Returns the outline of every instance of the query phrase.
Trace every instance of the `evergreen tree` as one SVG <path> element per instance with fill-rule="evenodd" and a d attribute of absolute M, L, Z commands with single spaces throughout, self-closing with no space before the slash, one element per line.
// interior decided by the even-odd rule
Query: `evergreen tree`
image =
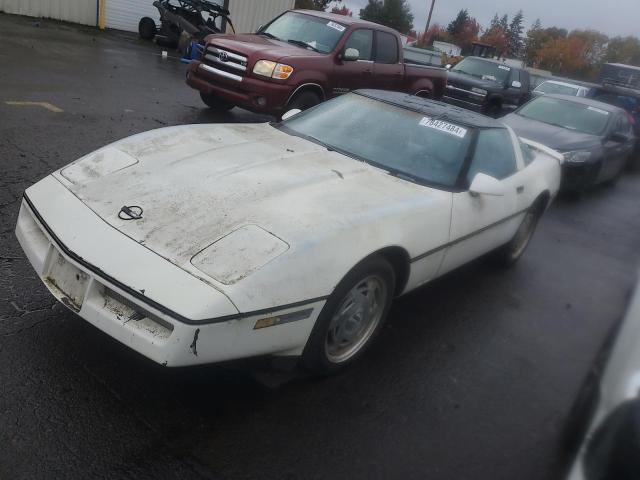
<path fill-rule="evenodd" d="M 522 37 L 524 28 L 523 25 L 523 19 L 524 19 L 522 10 L 519 10 L 513 18 L 506 32 L 507 36 L 507 48 L 508 56 L 512 58 L 518 58 L 521 54 L 523 46 Z"/>
<path fill-rule="evenodd" d="M 360 10 L 360 18 L 387 26 L 407 35 L 413 28 L 413 15 L 410 7 L 406 0 L 368 0 L 368 4 L 364 8 Z"/>
<path fill-rule="evenodd" d="M 447 30 L 450 36 L 454 37 L 462 32 L 469 20 L 470 19 L 469 14 L 467 9 L 461 9 L 458 13 L 455 19 L 448 25 Z"/>

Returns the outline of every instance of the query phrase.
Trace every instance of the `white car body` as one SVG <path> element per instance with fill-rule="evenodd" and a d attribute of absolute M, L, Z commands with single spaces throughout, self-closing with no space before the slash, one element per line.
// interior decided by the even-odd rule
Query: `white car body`
<path fill-rule="evenodd" d="M 596 431 L 616 409 L 626 402 L 638 399 L 640 390 L 640 350 L 638 346 L 640 342 L 640 284 L 636 288 L 624 319 L 617 333 L 597 388 L 597 403 L 591 418 L 581 419 L 588 422 L 585 436 L 581 444 L 568 476 L 568 480 L 584 480 L 589 477 L 584 472 L 584 462 L 588 452 L 589 443 L 593 438 Z M 637 456 L 634 460 L 637 466 Z"/>
<path fill-rule="evenodd" d="M 234 125 L 191 125 L 165 128 L 135 135 L 98 150 L 53 173 L 26 190 L 15 233 L 30 262 L 53 294 L 87 321 L 155 362 L 172 367 L 208 363 L 266 354 L 300 355 L 328 295 L 353 266 L 375 252 L 390 251 L 404 259 L 409 272 L 397 294 L 404 294 L 453 269 L 510 241 L 527 210 L 542 193 L 552 200 L 560 185 L 560 154 L 530 141 L 536 159 L 526 166 L 517 137 L 510 130 L 519 171 L 502 181 L 503 196 L 471 195 L 468 191 L 455 193 L 419 185 L 265 124 Z M 142 206 L 142 219 L 120 219 L 121 206 Z"/>

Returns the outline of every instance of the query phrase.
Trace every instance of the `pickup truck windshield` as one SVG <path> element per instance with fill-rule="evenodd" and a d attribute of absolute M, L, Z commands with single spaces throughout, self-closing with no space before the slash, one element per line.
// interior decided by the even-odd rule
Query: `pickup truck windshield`
<path fill-rule="evenodd" d="M 609 112 L 604 110 L 580 103 L 552 98 L 546 97 L 540 97 L 528 103 L 517 112 L 518 115 L 552 125 L 584 133 L 595 135 L 599 135 L 603 133 L 609 120 Z"/>
<path fill-rule="evenodd" d="M 490 80 L 502 85 L 505 85 L 510 74 L 511 68 L 505 65 L 501 65 L 496 63 L 482 60 L 471 57 L 468 57 L 460 62 L 450 70 L 451 71 L 468 75 L 486 80 Z"/>
<path fill-rule="evenodd" d="M 288 12 L 277 18 L 259 33 L 275 39 L 295 44 L 303 48 L 307 47 L 322 53 L 327 53 L 331 52 L 346 29 L 345 25 L 310 15 L 294 12 Z"/>
<path fill-rule="evenodd" d="M 473 132 L 469 128 L 433 118 L 358 94 L 347 94 L 314 107 L 282 123 L 285 132 L 315 141 L 331 149 L 381 168 L 401 178 L 421 184 L 447 188 L 454 187 L 465 159 Z"/>

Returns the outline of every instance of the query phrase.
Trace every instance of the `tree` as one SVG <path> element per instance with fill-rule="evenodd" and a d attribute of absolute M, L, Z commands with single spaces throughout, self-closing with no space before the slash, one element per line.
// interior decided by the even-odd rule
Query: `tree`
<path fill-rule="evenodd" d="M 480 38 L 481 42 L 495 47 L 497 55 L 500 57 L 504 56 L 507 52 L 507 45 L 508 45 L 506 32 L 502 28 L 498 22 L 497 22 L 487 30 L 484 33 Z"/>
<path fill-rule="evenodd" d="M 444 29 L 438 24 L 436 23 L 431 25 L 427 31 L 422 33 L 418 38 L 416 45 L 421 48 L 425 48 L 428 46 L 433 44 L 433 41 L 441 40 L 443 35 Z"/>
<path fill-rule="evenodd" d="M 540 68 L 546 69 L 558 74 L 569 76 L 575 76 L 578 72 L 583 71 L 587 65 L 582 55 L 584 44 L 578 37 L 559 37 L 546 42 L 537 54 Z"/>
<path fill-rule="evenodd" d="M 448 25 L 447 30 L 450 36 L 454 37 L 460 33 L 464 27 L 465 23 L 470 19 L 469 14 L 467 9 L 461 9 L 458 13 L 455 19 Z"/>
<path fill-rule="evenodd" d="M 410 7 L 406 0 L 368 0 L 368 4 L 364 8 L 360 10 L 360 18 L 387 26 L 405 34 L 409 33 L 413 28 L 413 15 Z"/>
<path fill-rule="evenodd" d="M 299 9 L 308 9 L 312 10 L 325 11 L 330 3 L 331 4 L 334 0 L 295 0 L 294 8 Z M 340 1 L 342 0 L 335 0 Z"/>
<path fill-rule="evenodd" d="M 621 63 L 640 66 L 640 40 L 635 37 L 627 36 L 629 37 L 616 37 L 610 40 L 606 53 L 605 58 L 607 62 Z"/>
<path fill-rule="evenodd" d="M 508 15 L 506 14 L 502 16 L 499 22 L 500 27 L 506 32 L 508 31 L 509 27 Z"/>
<path fill-rule="evenodd" d="M 507 52 L 509 57 L 514 58 L 518 58 L 520 55 L 523 47 L 522 43 L 523 25 L 523 13 L 520 9 L 513 18 L 506 33 L 507 41 Z"/>
<path fill-rule="evenodd" d="M 524 52 L 523 59 L 528 66 L 535 66 L 537 52 L 542 48 L 544 41 L 543 40 L 544 35 L 540 19 L 536 19 L 536 20 L 528 31 L 524 43 Z"/>
<path fill-rule="evenodd" d="M 345 6 L 340 7 L 336 6 L 335 6 L 331 9 L 331 13 L 347 16 L 352 17 L 353 13 L 350 9 Z"/>

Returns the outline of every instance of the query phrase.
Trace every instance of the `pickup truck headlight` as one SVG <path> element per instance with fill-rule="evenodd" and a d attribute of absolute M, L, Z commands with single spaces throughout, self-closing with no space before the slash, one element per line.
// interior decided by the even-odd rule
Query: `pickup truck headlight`
<path fill-rule="evenodd" d="M 253 73 L 262 76 L 269 77 L 277 79 L 288 79 L 293 72 L 293 67 L 285 64 L 282 64 L 267 60 L 260 60 L 255 63 L 253 69 Z"/>
<path fill-rule="evenodd" d="M 471 89 L 472 92 L 480 95 L 485 96 L 488 94 L 488 91 L 483 89 L 474 87 L 474 88 Z"/>
<path fill-rule="evenodd" d="M 563 152 L 564 160 L 568 163 L 583 163 L 587 161 L 591 158 L 591 152 L 587 150 L 577 150 L 575 151 Z"/>

